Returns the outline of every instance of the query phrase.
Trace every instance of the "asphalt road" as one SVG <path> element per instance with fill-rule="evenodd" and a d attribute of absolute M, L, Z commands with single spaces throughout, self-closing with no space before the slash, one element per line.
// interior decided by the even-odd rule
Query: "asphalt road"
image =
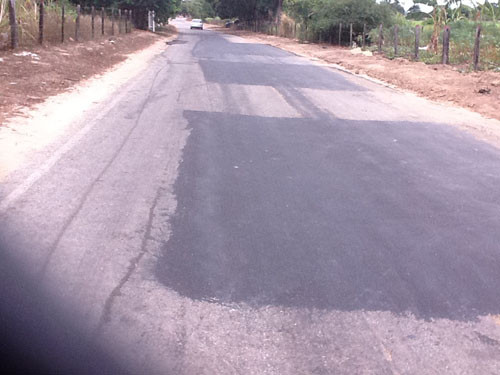
<path fill-rule="evenodd" d="M 446 108 L 349 75 L 271 47 L 208 31 L 189 30 L 184 21 L 176 21 L 180 37 L 139 76 L 131 79 L 125 90 L 100 106 L 100 115 L 87 115 L 87 129 L 58 160 L 45 164 L 53 151 L 41 151 L 27 170 L 10 177 L 1 187 L 0 222 L 3 330 L 19 348 L 28 347 L 44 367 L 92 373 L 124 371 L 147 374 L 500 374 L 500 151 L 447 123 Z M 22 194 L 14 194 L 23 183 L 28 187 Z"/>

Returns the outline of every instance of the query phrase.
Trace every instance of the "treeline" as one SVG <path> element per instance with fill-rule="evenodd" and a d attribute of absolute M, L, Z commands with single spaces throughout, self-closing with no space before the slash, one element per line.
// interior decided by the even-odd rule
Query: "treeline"
<path fill-rule="evenodd" d="M 147 29 L 147 14 L 148 10 L 154 10 L 158 22 L 167 22 L 169 18 L 175 15 L 179 12 L 182 0 L 68 0 L 72 3 L 87 7 L 95 6 L 97 8 L 103 7 L 107 8 L 114 7 L 112 8 L 132 10 L 134 27 L 143 29 Z"/>
<path fill-rule="evenodd" d="M 217 16 L 226 19 L 233 18 L 237 18 L 243 21 L 249 21 L 257 19 L 261 19 L 270 17 L 275 14 L 278 8 L 281 4 L 283 0 L 187 0 L 182 2 L 181 7 L 181 13 L 190 15 L 197 18 L 205 18 Z"/>
<path fill-rule="evenodd" d="M 305 27 L 310 32 L 319 36 L 322 34 L 329 38 L 338 28 L 339 24 L 352 25 L 355 34 L 361 34 L 363 29 L 368 30 L 377 27 L 380 23 L 390 27 L 394 22 L 396 14 L 403 12 L 404 10 L 397 1 L 392 3 L 383 1 L 378 3 L 374 0 L 284 0 L 284 9 L 288 15 Z"/>
<path fill-rule="evenodd" d="M 382 23 L 389 26 L 393 24 L 394 14 L 405 12 L 396 0 L 392 3 L 386 2 L 379 3 L 374 0 L 190 0 L 183 1 L 181 6 L 182 12 L 197 18 L 204 18 L 218 16 L 224 19 L 231 18 L 236 18 L 244 22 L 271 21 L 279 22 L 279 16 L 282 11 L 292 18 L 310 33 L 322 33 L 326 35 L 341 23 L 352 24 L 355 34 L 361 33 L 364 27 L 371 29 Z"/>

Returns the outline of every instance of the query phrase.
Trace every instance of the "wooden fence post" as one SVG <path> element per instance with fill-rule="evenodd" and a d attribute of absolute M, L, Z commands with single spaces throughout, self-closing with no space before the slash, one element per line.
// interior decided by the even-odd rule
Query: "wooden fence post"
<path fill-rule="evenodd" d="M 339 31 L 338 42 L 339 46 L 341 46 L 342 36 L 342 23 L 340 23 L 339 26 Z"/>
<path fill-rule="evenodd" d="M 129 33 L 130 33 L 130 12 L 132 11 L 128 10 L 127 13 L 127 25 L 126 32 Z"/>
<path fill-rule="evenodd" d="M 128 33 L 128 10 L 124 10 L 125 26 L 125 33 Z"/>
<path fill-rule="evenodd" d="M 132 32 L 132 29 L 134 25 L 133 18 L 133 12 L 131 9 L 129 12 L 129 33 Z"/>
<path fill-rule="evenodd" d="M 364 23 L 363 26 L 362 42 L 362 48 L 366 47 L 365 46 L 365 41 L 366 37 L 365 39 L 366 33 L 366 23 Z"/>
<path fill-rule="evenodd" d="M 119 9 L 118 12 L 118 33 L 121 34 L 122 30 L 121 31 L 121 26 L 122 16 L 121 9 Z"/>
<path fill-rule="evenodd" d="M 103 7 L 101 7 L 101 35 L 104 35 L 105 33 L 105 8 Z"/>
<path fill-rule="evenodd" d="M 481 25 L 478 25 L 476 30 L 476 34 L 474 48 L 473 60 L 474 70 L 478 70 L 479 65 L 480 47 L 481 27 Z"/>
<path fill-rule="evenodd" d="M 44 0 L 40 0 L 39 7 L 39 44 L 41 44 L 42 46 L 44 39 Z"/>
<path fill-rule="evenodd" d="M 75 41 L 79 41 L 80 22 L 80 17 L 81 7 L 80 5 L 77 5 L 77 12 L 75 28 Z"/>
<path fill-rule="evenodd" d="M 64 3 L 61 8 L 61 43 L 64 43 L 65 37 L 65 8 Z"/>
<path fill-rule="evenodd" d="M 381 53 L 382 53 L 383 37 L 383 25 L 382 22 L 379 26 L 379 30 L 378 47 L 378 52 Z"/>
<path fill-rule="evenodd" d="M 449 26 L 445 26 L 443 32 L 443 41 L 442 60 L 442 64 L 449 64 L 449 50 L 450 32 L 450 28 Z"/>
<path fill-rule="evenodd" d="M 95 36 L 95 8 L 93 5 L 91 8 L 91 34 L 93 40 Z"/>
<path fill-rule="evenodd" d="M 115 10 L 113 7 L 111 10 L 111 35 L 113 35 L 114 37 L 115 31 Z"/>
<path fill-rule="evenodd" d="M 417 61 L 419 60 L 419 53 L 420 39 L 421 29 L 420 25 L 417 25 L 415 28 L 415 52 L 414 56 Z"/>
<path fill-rule="evenodd" d="M 399 29 L 398 25 L 395 25 L 394 28 L 394 52 L 395 58 L 398 54 L 398 50 L 399 38 L 399 34 L 398 36 Z"/>
<path fill-rule="evenodd" d="M 349 47 L 352 48 L 353 38 L 353 26 L 351 22 L 350 24 L 350 34 L 349 43 Z"/>
<path fill-rule="evenodd" d="M 13 49 L 17 48 L 19 44 L 18 27 L 16 20 L 15 0 L 9 0 L 9 19 L 11 35 L 11 48 Z"/>

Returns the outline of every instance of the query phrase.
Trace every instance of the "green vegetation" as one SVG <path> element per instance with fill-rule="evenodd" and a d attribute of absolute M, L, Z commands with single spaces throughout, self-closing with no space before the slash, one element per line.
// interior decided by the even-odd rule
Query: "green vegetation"
<path fill-rule="evenodd" d="M 180 13 L 185 15 L 189 15 L 194 18 L 198 18 L 202 19 L 213 18 L 217 15 L 211 3 L 205 0 L 192 0 L 188 1 L 181 1 Z"/>
<path fill-rule="evenodd" d="M 180 6 L 180 14 L 189 15 L 194 18 L 213 18 L 217 16 L 224 19 L 239 19 L 243 21 L 252 21 L 259 19 L 269 18 L 276 13 L 278 7 L 282 0 L 183 0 Z"/>
<path fill-rule="evenodd" d="M 491 21 L 484 21 L 480 22 L 463 18 L 456 20 L 447 20 L 447 25 L 451 28 L 450 39 L 450 64 L 465 66 L 464 70 L 470 69 L 475 36 L 477 26 L 481 23 L 482 31 L 480 50 L 481 68 L 489 70 L 500 70 L 500 23 Z M 420 60 L 429 64 L 441 63 L 442 33 L 438 31 L 436 40 L 433 39 L 435 34 L 435 25 L 431 17 L 418 21 L 400 16 L 393 19 L 398 27 L 398 53 L 396 57 L 394 47 L 394 27 L 384 27 L 383 38 L 383 54 L 389 58 L 401 57 L 413 59 L 415 51 L 415 28 L 418 24 L 421 28 L 420 46 L 421 48 L 419 56 Z M 379 28 L 370 30 L 369 39 L 373 42 L 369 49 L 376 52 L 378 48 Z M 432 47 L 434 43 L 438 48 L 434 51 Z"/>
<path fill-rule="evenodd" d="M 361 35 L 363 30 L 363 25 L 366 25 L 367 30 L 374 28 L 381 23 L 392 26 L 395 14 L 399 12 L 390 4 L 386 2 L 378 3 L 373 0 L 285 0 L 284 6 L 285 12 L 297 21 L 301 26 L 302 38 L 312 40 L 321 40 L 325 41 L 338 39 L 338 25 L 341 23 L 345 25 L 352 24 L 354 35 Z M 345 33 L 349 32 L 347 28 L 343 28 Z M 349 38 L 343 36 L 345 42 Z"/>

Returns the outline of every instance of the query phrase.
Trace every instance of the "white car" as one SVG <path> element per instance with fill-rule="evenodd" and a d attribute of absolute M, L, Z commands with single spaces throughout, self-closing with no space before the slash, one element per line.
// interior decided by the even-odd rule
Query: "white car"
<path fill-rule="evenodd" d="M 194 19 L 191 21 L 191 25 L 190 28 L 192 29 L 196 28 L 197 29 L 203 30 L 203 23 L 201 19 Z"/>

